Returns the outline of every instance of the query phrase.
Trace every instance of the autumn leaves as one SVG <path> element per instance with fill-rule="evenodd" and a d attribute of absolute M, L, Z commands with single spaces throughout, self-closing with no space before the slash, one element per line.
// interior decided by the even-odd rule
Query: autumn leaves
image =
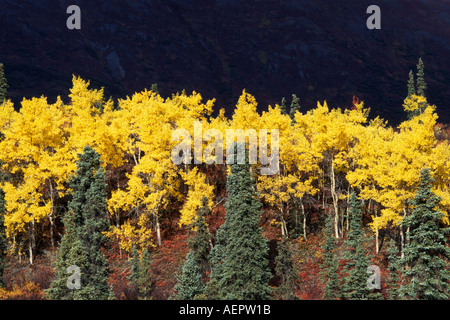
<path fill-rule="evenodd" d="M 368 121 L 368 110 L 359 102 L 351 109 L 330 109 L 326 102 L 307 112 L 296 112 L 293 119 L 276 105 L 259 114 L 256 99 L 244 90 L 230 119 L 226 117 L 223 110 L 215 117 L 211 116 L 214 100 L 203 102 L 200 94 L 194 92 L 190 95 L 179 93 L 165 99 L 153 91 L 144 91 L 116 102 L 104 99 L 103 90 L 90 89 L 87 81 L 74 76 L 69 105 L 59 99 L 50 105 L 45 97 L 22 100 L 22 108 L 17 113 L 9 100 L 0 105 L 0 130 L 4 136 L 0 144 L 0 160 L 7 179 L 3 184 L 6 202 L 5 227 L 14 253 L 22 255 L 26 249 L 31 262 L 36 248 L 35 234 L 44 232 L 54 244 L 56 229 L 55 225 L 62 215 L 60 208 L 71 192 L 67 183 L 71 175 L 75 172 L 77 155 L 87 144 L 97 151 L 108 174 L 122 168 L 125 174 L 110 183 L 108 206 L 112 225 L 108 235 L 117 240 L 122 250 L 130 252 L 133 243 L 141 253 L 146 247 L 162 244 L 161 218 L 173 203 L 179 203 L 179 226 L 189 226 L 195 218 L 202 196 L 206 196 L 210 209 L 215 205 L 215 181 L 211 181 L 206 173 L 208 168 L 227 165 L 216 163 L 173 163 L 172 152 L 180 140 L 172 139 L 173 132 L 178 129 L 186 130 L 191 137 L 195 137 L 195 123 L 201 123 L 202 136 L 212 130 L 224 138 L 230 129 L 255 130 L 267 129 L 267 146 L 273 143 L 270 130 L 277 130 L 279 146 L 279 170 L 271 175 L 261 175 L 259 170 L 252 171 L 257 175 L 259 196 L 269 205 L 274 214 L 274 223 L 279 224 L 281 233 L 287 235 L 286 216 L 293 207 L 303 208 L 302 215 L 308 215 L 302 203 L 305 196 L 315 197 L 321 191 L 330 193 L 329 207 L 335 218 L 334 223 L 335 237 L 343 235 L 343 219 L 349 191 L 356 190 L 362 198 L 371 202 L 372 227 L 375 232 L 386 227 L 396 227 L 403 218 L 411 212 L 407 200 L 414 197 L 420 170 L 425 166 L 430 167 L 435 178 L 434 192 L 442 198 L 442 211 L 447 212 L 450 205 L 449 181 L 450 167 L 450 149 L 447 142 L 436 141 L 434 130 L 437 118 L 434 106 L 428 105 L 422 96 L 412 96 L 405 100 L 404 110 L 420 109 L 418 115 L 393 128 L 378 118 Z M 214 137 L 206 141 L 201 140 L 202 151 Z M 260 170 L 263 164 L 257 160 L 253 166 Z M 220 154 L 217 149 L 211 150 L 210 155 Z M 189 147 L 194 148 L 194 141 L 189 141 Z M 255 139 L 261 143 L 261 135 Z M 304 237 L 308 229 L 304 226 Z"/>

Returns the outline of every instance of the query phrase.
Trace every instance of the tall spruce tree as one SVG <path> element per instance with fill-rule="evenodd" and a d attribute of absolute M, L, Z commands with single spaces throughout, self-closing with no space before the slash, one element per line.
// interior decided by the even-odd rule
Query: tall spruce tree
<path fill-rule="evenodd" d="M 410 70 L 408 83 L 407 86 L 408 90 L 408 94 L 407 97 L 411 97 L 414 94 L 416 94 L 415 83 L 414 75 L 412 70 Z"/>
<path fill-rule="evenodd" d="M 178 283 L 175 289 L 177 292 L 175 298 L 181 300 L 204 299 L 209 299 L 203 293 L 205 286 L 205 280 L 207 272 L 210 268 L 209 258 L 210 236 L 205 217 L 209 211 L 207 204 L 208 202 L 207 198 L 203 197 L 201 206 L 197 211 L 197 216 L 193 225 L 193 235 L 188 241 L 189 251 L 184 264 L 178 277 Z"/>
<path fill-rule="evenodd" d="M 199 267 L 201 271 L 203 279 L 205 277 L 207 272 L 210 268 L 209 258 L 210 244 L 210 235 L 208 227 L 206 223 L 205 216 L 209 213 L 209 209 L 207 205 L 208 201 L 207 197 L 203 197 L 201 207 L 197 211 L 197 216 L 193 224 L 193 235 L 188 241 L 188 245 L 190 249 L 193 253 L 195 262 Z"/>
<path fill-rule="evenodd" d="M 442 226 L 443 213 L 437 209 L 437 207 L 441 199 L 431 191 L 433 180 L 430 169 L 426 168 L 420 171 L 420 182 L 415 197 L 410 203 L 413 208 L 412 214 L 404 218 L 401 225 L 410 232 L 407 233 L 407 241 L 404 248 L 403 257 L 400 261 L 402 269 L 403 282 L 399 292 L 399 297 L 405 299 L 432 300 L 446 300 L 450 299 L 449 289 L 450 277 L 450 272 L 448 268 L 450 253 L 450 249 L 446 244 L 447 238 L 450 228 Z"/>
<path fill-rule="evenodd" d="M 57 270 L 55 279 L 46 293 L 49 299 L 106 300 L 110 295 L 110 289 L 107 283 L 109 271 L 107 261 L 102 252 L 101 248 L 105 241 L 103 233 L 107 229 L 106 212 L 106 192 L 105 173 L 100 161 L 100 155 L 87 145 L 79 156 L 76 173 L 69 181 L 69 186 L 73 190 L 72 199 L 69 203 L 69 212 L 64 216 L 65 233 L 62 238 L 57 263 Z M 77 266 L 80 271 L 80 281 L 81 287 L 77 289 L 68 288 L 67 281 L 72 275 L 67 273 L 69 266 Z"/>
<path fill-rule="evenodd" d="M 424 74 L 424 64 L 421 58 L 419 58 L 419 61 L 417 65 L 417 80 L 416 84 L 417 90 L 417 95 L 424 96 L 425 98 L 425 92 L 427 88 L 427 85 L 425 81 Z"/>
<path fill-rule="evenodd" d="M 4 102 L 7 98 L 7 94 L 8 86 L 7 80 L 4 71 L 4 66 L 1 62 L 0 64 L 0 104 Z"/>
<path fill-rule="evenodd" d="M 136 246 L 137 245 L 133 245 L 132 247 L 131 264 L 131 269 L 128 278 L 132 287 L 138 296 L 139 292 L 139 288 L 140 268 L 140 261 Z"/>
<path fill-rule="evenodd" d="M 300 100 L 294 93 L 292 96 L 292 101 L 290 107 L 290 112 L 289 114 L 293 122 L 295 123 L 295 113 L 301 109 L 299 102 Z"/>
<path fill-rule="evenodd" d="M 209 257 L 211 268 L 210 279 L 206 286 L 205 291 L 206 299 L 211 300 L 223 299 L 221 298 L 218 286 L 222 278 L 223 274 L 223 262 L 225 258 L 226 247 L 229 239 L 229 233 L 227 221 L 228 221 L 226 212 L 224 222 L 217 231 L 216 236 L 216 242 L 213 248 L 211 249 Z"/>
<path fill-rule="evenodd" d="M 281 113 L 281 114 L 286 115 L 287 113 L 287 111 L 286 100 L 284 96 L 281 101 L 280 109 Z"/>
<path fill-rule="evenodd" d="M 155 83 L 154 82 L 151 86 L 151 91 L 156 94 L 159 94 L 158 85 Z"/>
<path fill-rule="evenodd" d="M 387 251 L 389 256 L 388 255 L 389 264 L 388 268 L 389 274 L 388 287 L 387 292 L 390 300 L 396 300 L 398 296 L 399 284 L 400 280 L 399 271 L 399 259 L 398 255 L 399 251 L 395 242 L 392 238 Z"/>
<path fill-rule="evenodd" d="M 361 203 L 357 198 L 356 194 L 352 192 L 349 203 L 349 215 L 351 216 L 350 225 L 350 229 L 344 244 L 347 249 L 344 256 L 347 261 L 343 271 L 344 279 L 344 283 L 342 287 L 343 291 L 343 298 L 351 300 L 356 300 L 367 299 L 370 292 L 367 287 L 367 277 L 368 279 L 367 269 L 370 263 L 369 257 L 366 254 L 366 250 L 362 226 L 362 207 Z"/>
<path fill-rule="evenodd" d="M 148 300 L 152 299 L 151 295 L 153 287 L 152 286 L 151 264 L 151 260 L 150 253 L 146 247 L 142 254 L 142 258 L 141 258 L 139 271 L 140 271 L 138 284 L 139 294 L 139 298 L 143 300 Z"/>
<path fill-rule="evenodd" d="M 417 79 L 415 84 L 414 81 L 414 73 L 410 69 L 408 84 L 408 94 L 407 98 L 410 98 L 413 94 L 425 97 L 425 92 L 427 88 L 427 85 L 424 78 L 424 63 L 420 57 L 417 67 Z M 412 111 L 408 111 L 408 119 L 412 119 L 414 117 L 423 113 L 423 111 L 427 108 L 428 104 L 426 101 L 425 103 L 420 105 L 418 109 Z"/>
<path fill-rule="evenodd" d="M 69 267 L 74 266 L 81 268 L 87 266 L 87 258 L 84 253 L 84 249 L 81 243 L 77 238 L 77 229 L 74 222 L 73 216 L 73 212 L 67 212 L 63 218 L 64 228 L 64 234 L 61 239 L 56 266 L 56 273 L 50 287 L 45 292 L 47 299 L 58 300 L 78 300 L 78 289 L 69 288 L 68 284 L 72 275 L 69 271 Z M 83 274 L 80 274 L 80 281 L 83 276 Z"/>
<path fill-rule="evenodd" d="M 288 239 L 284 238 L 279 242 L 278 247 L 278 254 L 275 260 L 276 266 L 275 268 L 277 273 L 281 279 L 281 283 L 277 290 L 278 294 L 282 300 L 297 300 L 298 298 L 295 294 L 296 282 L 297 278 L 294 266 L 294 263 L 292 253 Z"/>
<path fill-rule="evenodd" d="M 335 300 L 341 297 L 341 290 L 339 280 L 339 264 L 337 256 L 335 252 L 336 244 L 335 245 L 334 226 L 334 219 L 333 215 L 329 214 L 326 219 L 325 229 L 324 231 L 325 235 L 324 244 L 322 248 L 323 250 L 322 276 L 324 277 L 325 287 L 324 299 L 329 300 Z"/>
<path fill-rule="evenodd" d="M 204 294 L 206 300 L 216 300 L 223 299 L 219 291 L 219 284 L 223 276 L 223 262 L 225 258 L 226 254 L 226 250 L 227 244 L 230 238 L 229 237 L 228 219 L 227 218 L 228 214 L 226 213 L 224 222 L 217 231 L 216 236 L 216 242 L 214 246 L 210 252 L 209 259 L 211 268 L 210 279 L 206 286 Z"/>
<path fill-rule="evenodd" d="M 131 285 L 135 292 L 138 299 L 141 300 L 151 300 L 152 284 L 151 270 L 150 259 L 150 253 L 146 247 L 140 258 L 135 245 L 133 245 L 132 254 L 131 268 L 131 272 L 129 278 Z"/>
<path fill-rule="evenodd" d="M 256 196 L 256 183 L 250 172 L 250 164 L 233 164 L 231 166 L 231 173 L 227 178 L 228 201 L 225 205 L 226 215 L 225 227 L 228 238 L 221 254 L 223 259 L 220 263 L 220 278 L 217 285 L 221 296 L 225 299 L 240 300 L 263 300 L 268 299 L 271 292 L 268 282 L 270 278 L 270 272 L 268 268 L 268 246 L 267 241 L 262 234 L 262 229 L 259 225 L 259 221 L 262 205 Z"/>
<path fill-rule="evenodd" d="M 178 284 L 175 287 L 176 294 L 174 299 L 181 300 L 194 300 L 195 297 L 202 294 L 204 290 L 205 286 L 202 276 L 201 270 L 195 260 L 194 252 L 190 250 L 187 255 L 186 260 L 183 265 L 180 273 L 177 277 Z"/>

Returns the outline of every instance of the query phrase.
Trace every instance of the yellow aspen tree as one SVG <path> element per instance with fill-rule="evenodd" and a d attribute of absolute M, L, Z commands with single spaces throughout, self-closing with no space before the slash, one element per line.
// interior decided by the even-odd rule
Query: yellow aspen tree
<path fill-rule="evenodd" d="M 161 246 L 161 232 L 160 217 L 171 200 L 182 200 L 180 171 L 186 168 L 179 167 L 172 161 L 171 152 L 177 142 L 171 140 L 172 132 L 178 128 L 186 129 L 193 137 L 195 126 L 195 121 L 206 121 L 206 117 L 212 110 L 213 101 L 202 103 L 201 95 L 194 92 L 190 97 L 183 93 L 172 96 L 164 101 L 159 95 L 150 91 L 144 91 L 124 100 L 120 100 L 120 110 L 117 116 L 129 125 L 126 133 L 127 139 L 126 148 L 134 164 L 132 171 L 128 176 L 127 189 L 114 191 L 109 202 L 109 208 L 115 212 L 123 210 L 139 215 L 145 212 L 153 218 L 156 232 L 157 244 Z"/>
<path fill-rule="evenodd" d="M 318 168 L 316 159 L 312 153 L 309 143 L 306 138 L 301 129 L 293 125 L 290 117 L 281 113 L 280 107 L 276 104 L 275 108 L 269 107 L 267 112 L 263 112 L 261 119 L 261 128 L 271 129 L 275 129 L 279 130 L 279 171 L 274 175 L 260 175 L 258 178 L 258 189 L 265 201 L 275 208 L 279 213 L 279 221 L 282 237 L 288 236 L 288 232 L 286 222 L 286 215 L 294 203 L 296 198 L 301 200 L 306 193 L 313 194 L 317 191 L 312 184 L 315 178 L 314 173 Z M 303 230 L 306 237 L 305 212 L 303 206 L 304 225 Z"/>
<path fill-rule="evenodd" d="M 401 123 L 396 131 L 386 126 L 380 121 L 373 121 L 359 137 L 358 143 L 355 147 L 355 161 L 357 165 L 356 169 L 347 174 L 347 178 L 350 184 L 361 189 L 361 196 L 366 199 L 372 199 L 380 204 L 382 208 L 380 216 L 375 216 L 371 225 L 374 231 L 391 226 L 398 226 L 411 209 L 408 204 L 408 200 L 413 199 L 419 179 L 419 173 L 425 167 L 430 167 L 436 177 L 435 189 L 444 198 L 443 205 L 448 205 L 448 176 L 449 154 L 446 144 L 437 145 L 434 130 L 437 118 L 434 106 L 428 106 L 422 113 L 405 122 Z M 400 234 L 404 243 L 404 230 L 400 229 Z"/>
<path fill-rule="evenodd" d="M 113 100 L 105 101 L 103 90 L 89 89 L 90 82 L 74 76 L 73 79 L 73 86 L 70 90 L 69 98 L 72 100 L 69 105 L 65 106 L 65 110 L 64 114 L 69 121 L 69 138 L 62 151 L 67 157 L 67 166 L 70 162 L 70 172 L 74 172 L 77 154 L 81 152 L 86 145 L 88 145 L 95 149 L 101 156 L 101 158 L 106 167 L 109 165 L 116 167 L 123 163 L 123 159 L 126 149 L 126 123 L 121 123 L 121 118 L 116 116 L 116 111 L 113 110 Z"/>
<path fill-rule="evenodd" d="M 359 131 L 359 127 L 367 121 L 369 109 L 364 108 L 363 103 L 357 104 L 355 109 L 343 111 L 339 108 L 330 110 L 325 101 L 322 106 L 319 102 L 316 108 L 307 112 L 304 116 L 299 116 L 296 120 L 299 128 L 303 128 L 306 136 L 311 143 L 311 147 L 315 153 L 322 155 L 321 164 L 323 176 L 328 175 L 330 183 L 330 191 L 332 199 L 334 215 L 334 223 L 335 237 L 339 239 L 339 201 L 341 193 L 337 186 L 337 172 L 341 171 L 345 172 L 348 168 L 343 159 L 346 159 L 351 150 Z"/>
<path fill-rule="evenodd" d="M 210 210 L 213 205 L 214 190 L 214 186 L 210 185 L 206 182 L 206 177 L 203 173 L 198 170 L 198 167 L 195 167 L 187 173 L 181 171 L 181 175 L 186 184 L 190 187 L 184 204 L 181 210 L 181 214 L 179 224 L 181 226 L 192 226 L 192 223 L 196 220 L 197 216 L 197 212 L 200 207 L 202 207 L 202 201 L 203 197 L 206 197 L 208 201 L 207 205 Z"/>
<path fill-rule="evenodd" d="M 64 121 L 62 109 L 62 101 L 58 98 L 55 104 L 48 105 L 46 97 L 22 100 L 22 109 L 10 119 L 7 126 L 3 126 L 4 139 L 0 144 L 2 148 L 0 155 L 3 165 L 3 169 L 11 174 L 11 181 L 5 186 L 8 193 L 5 197 L 11 202 L 7 204 L 7 229 L 10 236 L 14 237 L 19 233 L 24 231 L 23 223 L 27 224 L 28 229 L 29 257 L 32 264 L 33 258 L 35 224 L 41 221 L 43 217 L 47 217 L 50 222 L 50 237 L 53 245 L 53 232 L 55 208 L 54 204 L 56 191 L 52 187 L 56 189 L 62 178 L 53 161 L 58 148 L 64 144 L 65 136 L 63 127 Z M 20 206 L 19 203 L 25 203 L 25 206 Z"/>
<path fill-rule="evenodd" d="M 105 232 L 105 235 L 110 238 L 116 239 L 119 245 L 120 250 L 124 250 L 127 254 L 131 255 L 134 246 L 136 246 L 137 251 L 140 256 L 147 249 L 155 247 L 153 240 L 153 236 L 150 227 L 149 228 L 150 223 L 149 218 L 147 214 L 143 214 L 139 216 L 137 223 L 133 223 L 129 220 L 125 221 L 122 225 L 118 226 L 111 226 L 109 231 Z"/>

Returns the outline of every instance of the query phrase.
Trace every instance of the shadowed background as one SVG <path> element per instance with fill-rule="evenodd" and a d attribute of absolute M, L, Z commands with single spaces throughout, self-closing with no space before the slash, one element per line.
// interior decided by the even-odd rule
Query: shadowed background
<path fill-rule="evenodd" d="M 230 115 L 243 89 L 256 96 L 261 111 L 285 98 L 289 106 L 293 92 L 299 97 L 303 111 L 315 107 L 317 101 L 327 100 L 331 107 L 350 107 L 353 95 L 358 96 L 372 110 L 370 117 L 380 116 L 395 124 L 406 118 L 401 105 L 407 93 L 406 85 L 410 68 L 414 70 L 420 56 L 424 61 L 428 101 L 438 106 L 439 122 L 450 122 L 450 113 L 447 107 L 450 96 L 449 58 L 450 54 L 450 1 L 396 0 L 360 1 L 244 0 L 110 0 L 106 1 L 0 0 L 0 62 L 4 63 L 6 76 L 10 85 L 9 95 L 19 108 L 21 98 L 45 95 L 52 101 L 60 94 L 65 101 L 71 85 L 72 73 L 91 81 L 94 88 L 105 87 L 105 96 L 119 98 L 150 87 L 157 82 L 161 95 L 166 96 L 183 89 L 200 92 L 205 99 L 217 98 L 216 111 L 223 106 Z M 381 6 L 382 30 L 368 30 L 366 8 L 372 4 Z M 67 30 L 67 6 L 77 4 L 81 9 L 81 30 Z"/>

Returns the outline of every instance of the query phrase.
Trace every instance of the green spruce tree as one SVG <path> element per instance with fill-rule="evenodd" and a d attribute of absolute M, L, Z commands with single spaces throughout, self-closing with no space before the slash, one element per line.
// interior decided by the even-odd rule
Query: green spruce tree
<path fill-rule="evenodd" d="M 138 284 L 139 292 L 139 298 L 143 300 L 150 300 L 152 299 L 151 295 L 153 287 L 152 286 L 151 264 L 151 260 L 150 253 L 146 247 L 142 254 L 142 257 L 140 263 L 140 271 Z"/>
<path fill-rule="evenodd" d="M 77 240 L 77 232 L 73 217 L 73 212 L 67 212 L 63 218 L 64 228 L 64 234 L 61 239 L 56 266 L 56 273 L 50 287 L 45 292 L 46 298 L 53 300 L 77 300 L 77 291 L 80 289 L 69 288 L 68 284 L 70 281 L 69 277 L 73 276 L 73 274 L 68 273 L 70 266 L 76 266 L 80 268 L 88 263 L 86 256 L 83 252 L 83 247 L 79 240 Z M 83 275 L 80 273 L 80 280 Z"/>
<path fill-rule="evenodd" d="M 87 145 L 79 157 L 75 174 L 69 181 L 69 186 L 73 190 L 72 199 L 69 203 L 69 210 L 64 219 L 65 233 L 62 239 L 57 264 L 57 270 L 55 279 L 52 283 L 50 288 L 46 291 L 47 297 L 51 299 L 102 300 L 108 299 L 110 292 L 107 282 L 109 273 L 107 261 L 101 250 L 105 240 L 103 233 L 107 228 L 106 213 L 106 192 L 105 173 L 100 161 L 100 155 Z M 73 289 L 68 287 L 68 281 L 72 275 L 68 274 L 67 269 L 72 266 L 76 266 L 80 271 L 80 288 Z"/>
<path fill-rule="evenodd" d="M 387 251 L 389 256 L 388 255 L 389 264 L 388 268 L 389 274 L 388 287 L 387 292 L 390 300 L 396 300 L 398 296 L 399 284 L 400 280 L 399 269 L 399 259 L 398 255 L 399 251 L 395 242 L 392 238 Z"/>
<path fill-rule="evenodd" d="M 136 245 L 132 246 L 131 267 L 130 274 L 128 277 L 129 280 L 132 288 L 137 293 L 135 294 L 139 295 L 139 290 L 140 270 L 140 261 L 139 256 L 137 252 Z"/>
<path fill-rule="evenodd" d="M 416 94 L 415 83 L 414 75 L 412 70 L 410 70 L 409 74 L 409 78 L 407 87 L 408 89 L 408 93 L 407 97 L 411 97 L 414 94 Z"/>
<path fill-rule="evenodd" d="M 147 248 L 143 251 L 141 259 L 134 244 L 133 246 L 132 252 L 131 271 L 129 277 L 130 283 L 135 292 L 136 295 L 139 300 L 151 300 L 152 284 L 151 272 L 150 259 L 150 254 Z"/>
<path fill-rule="evenodd" d="M 193 227 L 193 235 L 188 241 L 188 245 L 193 254 L 195 262 L 199 267 L 202 273 L 202 277 L 205 278 L 207 273 L 210 269 L 209 257 L 210 247 L 210 235 L 208 227 L 205 218 L 209 211 L 207 204 L 208 202 L 207 198 L 203 196 L 202 201 L 202 205 L 197 212 L 197 217 L 194 222 Z"/>
<path fill-rule="evenodd" d="M 155 83 L 151 85 L 151 91 L 156 94 L 159 94 L 158 85 Z"/>
<path fill-rule="evenodd" d="M 424 64 L 421 58 L 419 58 L 419 61 L 417 67 L 417 80 L 416 84 L 417 90 L 417 95 L 424 96 L 425 98 L 425 92 L 427 88 L 427 85 L 424 78 Z"/>
<path fill-rule="evenodd" d="M 223 259 L 220 263 L 220 278 L 217 285 L 221 296 L 225 299 L 242 300 L 263 300 L 268 299 L 271 292 L 268 282 L 270 277 L 270 272 L 268 268 L 268 246 L 267 241 L 262 234 L 262 229 L 259 225 L 259 221 L 262 205 L 256 196 L 256 183 L 250 172 L 250 164 L 233 164 L 231 166 L 231 173 L 227 178 L 228 201 L 225 205 L 226 215 L 226 233 L 228 238 L 221 254 Z"/>
<path fill-rule="evenodd" d="M 204 293 L 204 300 L 219 300 L 224 298 L 220 295 L 219 288 L 219 284 L 223 276 L 223 262 L 225 258 L 226 247 L 229 239 L 228 224 L 227 213 L 225 216 L 225 222 L 221 225 L 217 231 L 216 236 L 216 243 L 210 252 L 209 258 L 211 269 L 210 275 L 210 279 L 206 286 Z"/>
<path fill-rule="evenodd" d="M 176 294 L 174 299 L 181 300 L 194 300 L 195 297 L 202 294 L 204 290 L 205 284 L 203 280 L 201 270 L 195 260 L 194 252 L 191 249 L 188 253 L 184 264 L 181 269 L 181 273 L 177 277 L 178 284 L 175 287 Z"/>
<path fill-rule="evenodd" d="M 7 95 L 8 85 L 7 80 L 5 76 L 4 70 L 4 66 L 1 62 L 0 65 L 0 104 L 1 104 L 7 99 Z"/>
<path fill-rule="evenodd" d="M 300 107 L 301 108 L 299 103 L 300 99 L 294 94 L 292 96 L 292 101 L 290 107 L 290 112 L 289 114 L 293 122 L 295 123 L 295 113 L 298 111 L 300 111 Z"/>
<path fill-rule="evenodd" d="M 344 256 L 347 261 L 343 271 L 344 283 L 342 287 L 343 291 L 343 298 L 351 300 L 356 300 L 367 299 L 370 292 L 367 287 L 367 277 L 368 279 L 367 269 L 370 263 L 369 257 L 366 254 L 366 250 L 362 226 L 362 206 L 355 193 L 353 192 L 350 197 L 350 202 L 349 215 L 351 216 L 350 225 L 350 229 L 344 244 L 347 249 Z"/>
<path fill-rule="evenodd" d="M 278 275 L 281 279 L 281 283 L 277 290 L 279 297 L 283 300 L 297 300 L 298 298 L 295 294 L 295 285 L 297 280 L 292 253 L 288 239 L 284 238 L 279 242 L 278 247 L 278 254 L 275 260 L 276 266 L 275 268 Z"/>
<path fill-rule="evenodd" d="M 199 299 L 209 299 L 203 292 L 205 287 L 205 281 L 206 275 L 210 268 L 209 258 L 210 236 L 205 217 L 208 214 L 209 210 L 207 205 L 208 201 L 206 197 L 202 197 L 201 207 L 197 211 L 197 216 L 193 224 L 192 229 L 193 233 L 192 237 L 188 240 L 189 252 L 184 265 L 181 270 L 181 274 L 178 278 L 178 284 L 176 288 L 177 294 L 176 299 L 186 300 Z M 191 286 L 192 284 L 196 287 L 192 289 L 186 288 L 186 286 Z M 198 277 L 198 272 L 200 275 L 200 283 Z"/>
<path fill-rule="evenodd" d="M 440 199 L 431 191 L 433 180 L 430 169 L 426 168 L 420 172 L 420 182 L 415 197 L 410 203 L 413 208 L 412 214 L 405 217 L 402 223 L 402 227 L 409 230 L 400 265 L 402 269 L 403 282 L 399 292 L 399 297 L 403 299 L 434 300 L 446 300 L 450 299 L 449 289 L 450 277 L 450 272 L 448 268 L 450 252 L 450 248 L 446 244 L 448 235 L 450 228 L 442 226 L 443 213 L 437 209 Z"/>
<path fill-rule="evenodd" d="M 325 287 L 324 299 L 329 300 L 336 300 L 341 297 L 341 290 L 339 280 L 339 264 L 337 256 L 335 252 L 336 244 L 335 245 L 334 226 L 334 219 L 332 214 L 327 215 L 324 233 L 325 233 L 325 239 L 323 247 L 322 246 L 323 251 L 322 276 L 324 277 Z"/>
<path fill-rule="evenodd" d="M 281 101 L 280 109 L 281 113 L 281 114 L 286 115 L 287 113 L 287 111 L 286 100 L 284 96 Z"/>

